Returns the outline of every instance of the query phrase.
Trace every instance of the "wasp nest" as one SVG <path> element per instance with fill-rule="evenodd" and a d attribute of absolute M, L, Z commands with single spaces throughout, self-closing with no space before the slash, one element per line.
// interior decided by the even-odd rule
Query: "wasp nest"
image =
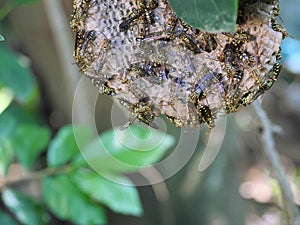
<path fill-rule="evenodd" d="M 206 123 L 210 128 L 214 126 L 214 119 L 219 116 L 237 111 L 242 106 L 249 105 L 259 96 L 269 89 L 277 78 L 281 67 L 277 61 L 280 59 L 280 46 L 282 39 L 288 35 L 283 27 L 274 20 L 279 13 L 278 1 L 273 0 L 257 1 L 240 1 L 236 33 L 211 33 L 189 26 L 176 16 L 166 0 L 74 0 L 74 9 L 71 22 L 71 27 L 76 34 L 74 58 L 81 72 L 90 79 L 99 89 L 102 94 L 115 95 L 123 106 L 133 114 L 133 118 L 127 125 L 137 119 L 155 128 L 154 117 L 164 114 L 177 126 L 181 127 L 185 126 L 196 127 L 202 123 Z"/>

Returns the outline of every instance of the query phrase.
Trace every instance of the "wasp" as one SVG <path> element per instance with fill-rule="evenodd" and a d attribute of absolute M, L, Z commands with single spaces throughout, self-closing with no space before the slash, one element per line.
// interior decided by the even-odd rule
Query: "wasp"
<path fill-rule="evenodd" d="M 198 99 L 202 99 L 205 95 L 205 91 L 213 84 L 214 80 L 214 74 L 210 73 L 208 73 L 202 77 L 196 84 L 193 91 L 190 96 L 192 100 L 195 104 Z"/>
<path fill-rule="evenodd" d="M 159 0 L 150 0 L 148 4 L 148 7 L 146 7 L 150 10 L 153 10 L 157 8 L 159 4 L 158 1 Z"/>
<path fill-rule="evenodd" d="M 273 18 L 271 18 L 271 26 L 273 30 L 278 32 L 282 33 L 282 38 L 284 39 L 289 36 L 289 35 L 284 27 L 280 24 Z"/>
<path fill-rule="evenodd" d="M 239 98 L 238 102 L 241 106 L 242 105 L 246 106 L 252 103 L 258 96 L 258 94 L 257 96 L 258 92 L 257 90 L 255 91 L 249 91 L 246 93 L 240 98 Z"/>
<path fill-rule="evenodd" d="M 276 55 L 276 60 L 281 60 L 282 56 L 282 51 L 280 46 L 279 49 L 279 50 Z"/>
<path fill-rule="evenodd" d="M 96 75 L 86 74 L 86 77 L 90 79 L 93 84 L 94 85 L 98 88 L 100 93 L 103 94 L 111 96 L 115 95 L 116 93 L 114 88 L 110 87 L 110 83 L 114 78 L 114 76 L 111 77 L 107 79 L 106 78 L 104 79 L 101 77 Z"/>
<path fill-rule="evenodd" d="M 179 37 L 179 38 L 184 45 L 186 47 L 193 52 L 193 53 L 198 54 L 202 52 L 203 52 L 201 48 L 198 47 L 197 43 L 190 34 L 181 33 Z"/>
<path fill-rule="evenodd" d="M 239 59 L 243 62 L 244 62 L 244 63 L 249 61 L 249 57 L 248 56 L 245 52 L 241 52 L 238 56 Z"/>
<path fill-rule="evenodd" d="M 150 0 L 147 4 L 145 0 L 137 0 L 139 7 L 142 9 L 145 16 L 144 18 L 148 24 L 152 24 L 156 21 L 154 19 L 155 15 L 153 10 L 157 8 L 158 6 L 158 1 L 156 0 Z"/>
<path fill-rule="evenodd" d="M 191 128 L 193 128 L 197 127 L 197 126 L 199 123 L 199 116 L 196 109 L 195 105 L 190 102 L 188 102 L 188 111 L 190 124 Z"/>
<path fill-rule="evenodd" d="M 230 68 L 233 63 L 234 65 L 236 60 L 235 60 L 237 53 L 237 48 L 231 43 L 227 43 L 229 44 L 226 44 L 221 55 L 218 57 L 220 61 L 225 63 L 225 67 L 226 67 Z"/>
<path fill-rule="evenodd" d="M 126 100 L 121 98 L 119 98 L 120 104 L 127 108 L 131 113 L 135 115 L 132 119 L 131 119 L 119 129 L 123 130 L 126 129 L 137 119 L 142 122 L 152 127 L 153 128 L 158 129 L 158 127 L 153 121 L 155 117 L 154 113 L 153 112 L 153 107 L 155 107 L 151 104 L 150 103 L 150 98 L 148 97 L 144 97 L 140 99 L 139 99 L 138 103 L 134 104 L 133 104 Z"/>
<path fill-rule="evenodd" d="M 277 80 L 282 67 L 283 66 L 278 63 L 275 63 L 272 70 L 273 72 L 273 79 L 276 81 Z"/>
<path fill-rule="evenodd" d="M 270 75 L 263 85 L 261 85 L 260 89 L 261 93 L 263 93 L 271 88 L 276 80 L 277 80 L 282 67 L 283 66 L 278 64 L 280 63 L 275 63 L 272 70 L 272 75 Z"/>
<path fill-rule="evenodd" d="M 227 111 L 230 112 L 236 112 L 239 106 L 238 100 L 238 96 L 240 93 L 239 85 L 244 76 L 244 74 L 243 70 L 239 69 L 235 71 L 232 78 L 231 79 L 231 83 L 227 92 L 225 99 L 225 106 Z"/>
<path fill-rule="evenodd" d="M 144 40 L 149 30 L 149 27 L 147 23 L 146 22 L 146 17 L 145 15 L 143 16 L 144 18 L 139 22 L 138 27 L 138 35 L 136 39 L 137 40 Z"/>
<path fill-rule="evenodd" d="M 231 83 L 225 95 L 225 107 L 227 111 L 229 113 L 237 111 L 237 110 L 239 106 L 238 99 L 238 95 L 240 94 L 240 90 L 238 87 L 238 86 L 242 79 L 244 75 L 243 71 L 242 70 L 239 70 L 235 71 L 232 78 L 231 79 Z"/>
<path fill-rule="evenodd" d="M 261 85 L 259 89 L 261 93 L 263 93 L 268 90 L 272 87 L 275 81 L 276 80 L 271 77 L 270 77 L 262 84 L 264 85 Z"/>
<path fill-rule="evenodd" d="M 262 79 L 260 78 L 259 67 L 257 64 L 259 59 L 258 58 L 256 55 L 251 54 L 246 51 L 238 51 L 236 57 L 234 61 L 235 67 L 238 71 L 240 67 L 245 68 L 249 71 L 251 76 L 255 81 L 256 83 L 260 84 L 262 83 Z"/>
<path fill-rule="evenodd" d="M 203 31 L 201 32 L 202 34 L 202 41 L 201 48 L 205 51 L 209 53 L 217 48 L 218 44 L 218 43 L 217 39 L 216 34 L 208 33 Z"/>
<path fill-rule="evenodd" d="M 229 113 L 236 112 L 237 111 L 237 107 L 235 106 L 233 102 L 232 102 L 227 99 L 226 99 L 225 103 L 225 107 L 228 114 Z"/>
<path fill-rule="evenodd" d="M 74 54 L 74 58 L 76 62 L 80 68 L 81 73 L 82 72 L 84 71 L 86 66 L 85 63 L 87 63 L 92 60 L 93 60 L 94 55 L 91 53 L 86 53 L 87 48 L 90 42 L 91 43 L 96 37 L 96 33 L 94 30 L 88 31 L 87 32 L 84 30 L 79 30 L 76 34 L 75 47 Z"/>
<path fill-rule="evenodd" d="M 75 45 L 74 58 L 77 60 L 81 59 L 84 55 L 84 51 L 85 52 L 88 45 L 88 44 L 96 38 L 96 32 L 97 31 L 93 30 L 87 32 L 84 30 L 80 30 L 76 32 Z"/>
<path fill-rule="evenodd" d="M 266 91 L 270 89 L 278 78 L 278 76 L 281 70 L 281 65 L 280 65 L 277 63 L 275 63 L 272 70 L 272 73 L 263 84 L 259 86 L 258 90 L 256 91 L 254 96 L 254 100 L 260 95 L 264 93 Z"/>
<path fill-rule="evenodd" d="M 111 40 L 110 40 L 106 38 L 105 38 L 102 43 L 100 47 L 99 47 L 101 54 L 99 57 L 99 63 L 97 67 L 98 71 L 99 71 L 103 68 L 104 62 L 103 62 L 106 55 L 108 51 L 111 47 Z"/>
<path fill-rule="evenodd" d="M 234 76 L 236 69 L 236 61 L 237 63 L 236 57 L 237 51 L 235 47 L 235 46 L 230 43 L 228 44 L 226 44 L 222 53 L 218 58 L 219 58 L 220 62 L 222 62 L 222 66 L 224 70 L 225 70 L 228 75 L 228 77 L 230 77 Z"/>
<path fill-rule="evenodd" d="M 98 4 L 98 0 L 82 0 L 78 7 L 77 4 L 77 0 L 73 0 L 73 11 L 71 17 L 70 25 L 71 29 L 75 32 L 79 31 L 78 30 L 79 23 L 85 19 L 87 17 L 89 9 L 93 7 L 96 4 Z"/>
<path fill-rule="evenodd" d="M 87 32 L 86 33 L 84 39 L 84 41 L 83 41 L 79 52 L 80 56 L 83 56 L 86 49 L 88 45 L 91 41 L 95 40 L 96 36 L 96 32 L 95 30 L 91 30 Z"/>
<path fill-rule="evenodd" d="M 225 101 L 225 108 L 227 112 L 228 113 L 232 113 L 237 111 L 241 104 L 240 98 L 238 98 L 238 94 L 236 94 L 240 92 L 239 91 L 238 89 L 237 91 L 233 93 L 230 97 L 226 96 Z"/>
<path fill-rule="evenodd" d="M 161 84 L 163 80 L 171 78 L 173 78 L 169 75 L 171 66 L 164 63 L 155 62 L 148 60 L 147 60 L 142 63 L 134 64 L 132 64 L 128 70 L 128 71 L 132 71 L 136 72 L 138 76 L 145 77 L 151 81 L 158 84 Z"/>
<path fill-rule="evenodd" d="M 145 15 L 144 19 L 150 24 L 154 23 L 154 13 L 152 13 L 153 10 L 158 7 L 158 1 L 156 0 L 152 0 L 147 4 L 145 0 L 137 0 L 136 2 L 137 8 L 133 8 L 131 12 L 129 13 L 127 17 L 123 18 L 121 24 L 120 22 L 119 28 L 120 32 L 124 32 L 128 30 L 144 13 Z"/>
<path fill-rule="evenodd" d="M 279 16 L 280 12 L 279 2 L 278 1 L 274 1 L 274 6 L 272 12 L 273 16 Z"/>
<path fill-rule="evenodd" d="M 142 14 L 143 10 L 139 9 L 137 9 L 133 8 L 131 12 L 129 13 L 127 17 L 123 18 L 121 23 L 119 24 L 119 28 L 120 32 L 124 32 L 128 30 L 133 24 Z"/>
<path fill-rule="evenodd" d="M 174 68 L 171 67 L 171 65 L 168 65 L 164 63 L 164 64 L 161 65 L 157 70 L 158 76 L 161 84 L 162 80 L 166 80 L 170 78 L 171 77 L 170 75 L 170 71 L 174 71 Z"/>
<path fill-rule="evenodd" d="M 177 76 L 174 78 L 173 79 L 177 86 L 179 86 L 184 87 L 186 83 L 185 82 L 183 79 L 183 77 L 179 75 L 180 76 Z"/>
<path fill-rule="evenodd" d="M 280 11 L 279 2 L 278 1 L 274 1 L 273 3 L 274 5 L 272 10 L 272 14 L 274 17 L 278 17 L 283 23 L 283 20 L 280 16 Z"/>
<path fill-rule="evenodd" d="M 227 35 L 231 36 L 232 39 L 231 44 L 235 46 L 237 48 L 241 46 L 243 44 L 247 42 L 254 41 L 256 40 L 256 37 L 255 36 L 250 34 L 246 32 L 236 32 L 234 35 L 228 34 Z"/>
<path fill-rule="evenodd" d="M 159 31 L 150 33 L 146 35 L 145 34 L 144 40 L 148 41 L 157 40 L 171 40 L 175 39 L 178 34 L 176 34 L 175 29 L 178 24 L 179 19 L 178 18 L 175 14 L 171 14 L 168 18 L 165 26 L 163 31 Z"/>
<path fill-rule="evenodd" d="M 205 105 L 200 105 L 202 106 L 199 106 L 198 112 L 200 119 L 201 123 L 207 123 L 207 124 L 209 128 L 213 128 L 215 126 L 214 119 L 213 117 L 210 109 L 209 106 Z"/>
<path fill-rule="evenodd" d="M 184 119 L 171 116 L 166 115 L 169 120 L 174 124 L 175 124 L 176 127 L 184 127 L 186 124 L 184 120 Z"/>
<path fill-rule="evenodd" d="M 171 35 L 173 34 L 178 23 L 178 17 L 174 14 L 170 14 L 172 15 L 168 18 L 165 28 L 167 34 Z"/>
<path fill-rule="evenodd" d="M 158 129 L 158 126 L 154 123 L 153 122 L 154 119 L 156 114 L 154 113 L 157 111 L 151 101 L 150 97 L 141 89 L 135 84 L 132 84 L 129 89 L 129 90 L 138 100 L 138 101 L 135 105 L 131 106 L 131 110 L 130 111 L 134 114 L 136 114 L 136 119 L 137 119 L 150 126 L 153 128 Z M 129 125 L 132 123 L 130 121 Z M 134 118 L 133 121 L 135 120 Z"/>
<path fill-rule="evenodd" d="M 82 47 L 83 41 L 84 43 L 85 30 L 79 30 L 76 32 L 75 43 L 74 51 L 73 55 L 75 60 L 77 64 L 80 63 L 80 52 Z"/>
<path fill-rule="evenodd" d="M 145 14 L 144 19 L 147 23 L 148 24 L 150 25 L 155 23 L 155 15 L 154 11 L 150 11 L 146 10 Z"/>
<path fill-rule="evenodd" d="M 156 6 L 156 4 L 151 4 L 152 1 L 147 5 L 145 0 L 139 0 L 137 1 L 136 2 L 136 6 L 137 4 L 139 10 L 141 10 L 141 15 L 139 16 L 138 23 L 138 35 L 137 40 L 143 40 L 146 36 L 148 33 L 149 29 L 149 25 L 155 23 L 155 18 L 154 20 L 155 14 L 153 10 L 158 6 L 158 2 Z"/>
<path fill-rule="evenodd" d="M 277 79 L 281 69 L 281 65 L 278 64 L 280 63 L 275 63 L 273 67 L 272 73 L 267 79 L 264 83 L 263 83 L 255 90 L 254 91 L 245 93 L 238 101 L 241 104 L 245 105 L 245 106 L 250 104 L 255 100 L 262 94 L 264 93 L 272 87 L 274 83 Z"/>
<path fill-rule="evenodd" d="M 237 70 L 232 79 L 233 81 L 233 88 L 236 89 L 237 89 L 237 84 L 238 86 L 241 81 L 244 75 L 244 74 L 243 70 Z"/>
<path fill-rule="evenodd" d="M 116 94 L 115 89 L 110 87 L 109 84 L 109 80 L 105 82 L 104 82 L 103 86 L 102 84 L 100 91 L 101 89 L 101 93 L 107 95 L 112 96 Z"/>

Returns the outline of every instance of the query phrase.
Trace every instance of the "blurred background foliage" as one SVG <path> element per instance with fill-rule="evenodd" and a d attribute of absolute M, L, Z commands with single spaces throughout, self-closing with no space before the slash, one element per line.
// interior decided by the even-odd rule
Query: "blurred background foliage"
<path fill-rule="evenodd" d="M 129 172 L 138 172 L 130 168 L 117 168 L 100 153 L 106 149 L 99 149 L 94 143 L 100 138 L 105 148 L 118 159 L 126 160 L 134 165 L 147 165 L 162 159 L 166 153 L 170 155 L 179 140 L 180 130 L 167 122 L 167 135 L 161 145 L 143 157 L 118 143 L 112 130 L 111 117 L 112 99 L 105 96 L 98 96 L 95 107 L 91 99 L 99 93 L 87 79 L 82 80 L 84 89 L 80 93 L 81 103 L 73 116 L 79 124 L 67 125 L 72 121 L 72 104 L 77 84 L 81 76 L 72 58 L 73 36 L 68 24 L 72 8 L 71 0 L 5 0 L 0 3 L 0 175 L 1 198 L 0 224 L 111 224 L 176 225 L 182 224 L 241 225 L 282 224 L 280 192 L 277 183 L 269 169 L 268 163 L 261 150 L 261 126 L 252 107 L 248 107 L 228 117 L 226 133 L 220 152 L 209 168 L 203 172 L 198 171 L 199 162 L 209 137 L 206 127 L 201 130 L 198 145 L 191 160 L 174 176 L 162 183 L 136 188 L 127 176 Z M 290 181 L 294 192 L 296 204 L 300 204 L 300 153 L 300 126 L 300 41 L 300 16 L 298 11 L 300 4 L 299 0 L 286 0 L 281 2 L 281 12 L 282 22 L 293 37 L 284 40 L 282 46 L 284 67 L 279 79 L 269 92 L 265 94 L 262 102 L 272 121 L 282 127 L 282 134 L 276 136 L 276 142 L 286 174 Z M 79 149 L 83 149 L 89 155 L 116 180 L 128 185 L 121 185 L 101 177 L 86 164 Z M 143 126 L 134 126 L 126 131 L 129 138 L 131 131 L 141 141 L 135 144 L 142 150 L 148 148 L 142 140 L 148 136 L 150 131 Z M 87 125 L 95 120 L 99 136 Z M 60 17 L 52 18 L 55 10 L 64 12 Z M 124 116 L 118 126 L 127 122 Z M 81 145 L 79 146 L 74 137 L 74 131 Z M 150 130 L 157 133 L 155 137 L 160 137 L 159 131 Z M 54 19 L 61 25 L 56 27 Z"/>

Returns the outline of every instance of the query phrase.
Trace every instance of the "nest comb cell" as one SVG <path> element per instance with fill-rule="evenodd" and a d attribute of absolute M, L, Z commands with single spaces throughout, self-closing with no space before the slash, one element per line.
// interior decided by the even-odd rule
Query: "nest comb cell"
<path fill-rule="evenodd" d="M 133 119 L 128 122 L 127 126 L 136 119 L 155 128 L 157 127 L 153 120 L 160 115 L 164 115 L 178 127 L 189 126 L 193 128 L 205 122 L 210 129 L 214 126 L 214 120 L 219 116 L 235 112 L 242 106 L 250 105 L 257 98 L 272 87 L 277 78 L 281 68 L 280 62 L 280 43 L 287 35 L 286 30 L 275 20 L 279 13 L 279 5 L 277 1 L 240 1 L 237 23 L 237 31 L 233 33 L 209 33 L 188 25 L 178 18 L 166 0 L 74 0 L 72 18 L 70 24 L 72 29 L 76 34 L 74 56 L 75 61 L 82 73 L 91 80 L 94 85 L 99 88 L 100 93 L 116 97 L 125 108 L 133 115 Z"/>

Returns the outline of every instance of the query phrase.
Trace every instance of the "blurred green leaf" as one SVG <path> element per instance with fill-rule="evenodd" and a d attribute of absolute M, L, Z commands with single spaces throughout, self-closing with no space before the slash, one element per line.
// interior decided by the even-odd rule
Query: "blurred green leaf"
<path fill-rule="evenodd" d="M 4 87 L 0 87 L 0 114 L 7 109 L 12 102 L 14 97 L 13 92 L 12 93 L 11 89 Z"/>
<path fill-rule="evenodd" d="M 72 177 L 77 186 L 85 193 L 89 195 L 93 199 L 108 206 L 113 212 L 120 213 L 130 215 L 140 216 L 142 213 L 142 207 L 139 198 L 137 190 L 129 180 L 125 177 L 121 176 L 115 177 L 114 181 L 118 180 L 119 184 L 104 178 L 95 172 L 88 170 L 81 170 L 73 173 Z"/>
<path fill-rule="evenodd" d="M 14 153 L 13 148 L 11 142 L 11 140 L 6 138 L 0 137 L 0 172 L 4 175 L 8 174 L 7 173 L 8 168 L 12 162 L 14 158 Z"/>
<path fill-rule="evenodd" d="M 16 120 L 17 123 L 30 124 L 41 124 L 42 121 L 39 113 L 40 113 L 39 111 L 35 110 L 34 111 L 25 109 L 24 107 L 18 104 L 11 104 L 5 111 L 0 114 L 3 115 L 8 115 L 12 117 Z"/>
<path fill-rule="evenodd" d="M 5 175 L 7 172 L 7 170 L 12 161 L 14 157 L 13 144 L 12 136 L 14 131 L 15 131 L 17 124 L 16 120 L 15 120 L 11 115 L 7 114 L 2 113 L 4 114 L 0 114 L 0 172 Z"/>
<path fill-rule="evenodd" d="M 19 6 L 25 4 L 34 3 L 39 1 L 41 0 L 10 0 L 5 2 L 3 2 L 5 3 L 1 5 L 0 10 L 0 21 L 7 16 L 10 12 L 10 11 Z"/>
<path fill-rule="evenodd" d="M 45 210 L 44 209 L 38 202 L 33 199 L 26 196 L 19 192 L 9 189 L 5 189 L 2 194 L 2 199 L 4 203 L 22 224 L 29 225 L 39 225 L 48 224 L 49 216 Z"/>
<path fill-rule="evenodd" d="M 208 0 L 184 0 L 186 1 L 178 0 L 167 0 L 175 12 L 177 16 L 181 18 L 185 22 L 190 25 L 197 28 L 202 29 L 208 32 L 235 32 L 236 28 L 236 24 L 238 4 L 238 0 L 228 0 L 224 1 Z"/>
<path fill-rule="evenodd" d="M 87 224 L 91 225 L 98 224 L 106 224 L 106 218 L 104 213 L 104 209 L 99 205 L 93 202 L 85 195 L 76 186 L 70 179 L 67 175 L 61 175 L 59 176 L 51 177 L 43 179 L 42 186 L 43 184 L 43 192 L 46 203 L 52 212 L 60 218 L 63 219 L 69 220 L 77 224 Z"/>
<path fill-rule="evenodd" d="M 80 153 L 79 149 L 84 146 L 80 146 L 85 144 L 92 139 L 93 133 L 91 129 L 83 126 L 78 126 L 68 125 L 61 128 L 50 144 L 47 153 L 47 162 L 49 166 L 58 166 L 63 164 L 70 160 L 75 155 Z M 75 132 L 76 136 L 73 136 Z"/>
<path fill-rule="evenodd" d="M 0 71 L 1 69 L 0 78 L 0 84 L 5 86 L 11 89 L 14 93 L 16 99 L 22 103 L 27 103 L 33 99 L 37 93 L 37 85 L 29 68 L 25 66 L 21 59 L 16 56 L 12 51 L 0 45 Z"/>
<path fill-rule="evenodd" d="M 1 113 L 3 114 L 0 114 L 0 137 L 5 137 L 7 138 L 11 136 L 15 130 L 17 125 L 17 123 L 14 117 L 9 114 L 5 113 Z"/>
<path fill-rule="evenodd" d="M 5 41 L 5 39 L 0 33 L 0 41 Z"/>
<path fill-rule="evenodd" d="M 16 131 L 14 135 L 14 145 L 15 153 L 21 164 L 27 169 L 29 169 L 33 164 L 37 156 L 44 150 L 45 150 L 47 145 L 48 145 L 50 138 L 50 131 L 48 128 L 39 126 L 37 125 L 31 125 L 23 124 L 18 126 Z"/>
<path fill-rule="evenodd" d="M 105 132 L 100 135 L 100 139 L 96 139 L 85 147 L 78 158 L 75 159 L 74 163 L 80 165 L 84 165 L 86 162 L 96 170 L 101 171 L 116 172 L 121 173 L 141 170 L 141 167 L 151 165 L 161 159 L 170 147 L 174 144 L 175 140 L 172 136 L 161 132 L 161 131 L 132 125 L 126 130 L 122 131 L 118 128 Z"/>
<path fill-rule="evenodd" d="M 14 4 L 12 5 L 17 6 L 25 4 L 33 3 L 41 1 L 42 0 L 11 0 L 11 4 Z"/>
<path fill-rule="evenodd" d="M 8 214 L 4 212 L 0 211 L 0 224 L 5 225 L 18 225 L 16 221 Z"/>

